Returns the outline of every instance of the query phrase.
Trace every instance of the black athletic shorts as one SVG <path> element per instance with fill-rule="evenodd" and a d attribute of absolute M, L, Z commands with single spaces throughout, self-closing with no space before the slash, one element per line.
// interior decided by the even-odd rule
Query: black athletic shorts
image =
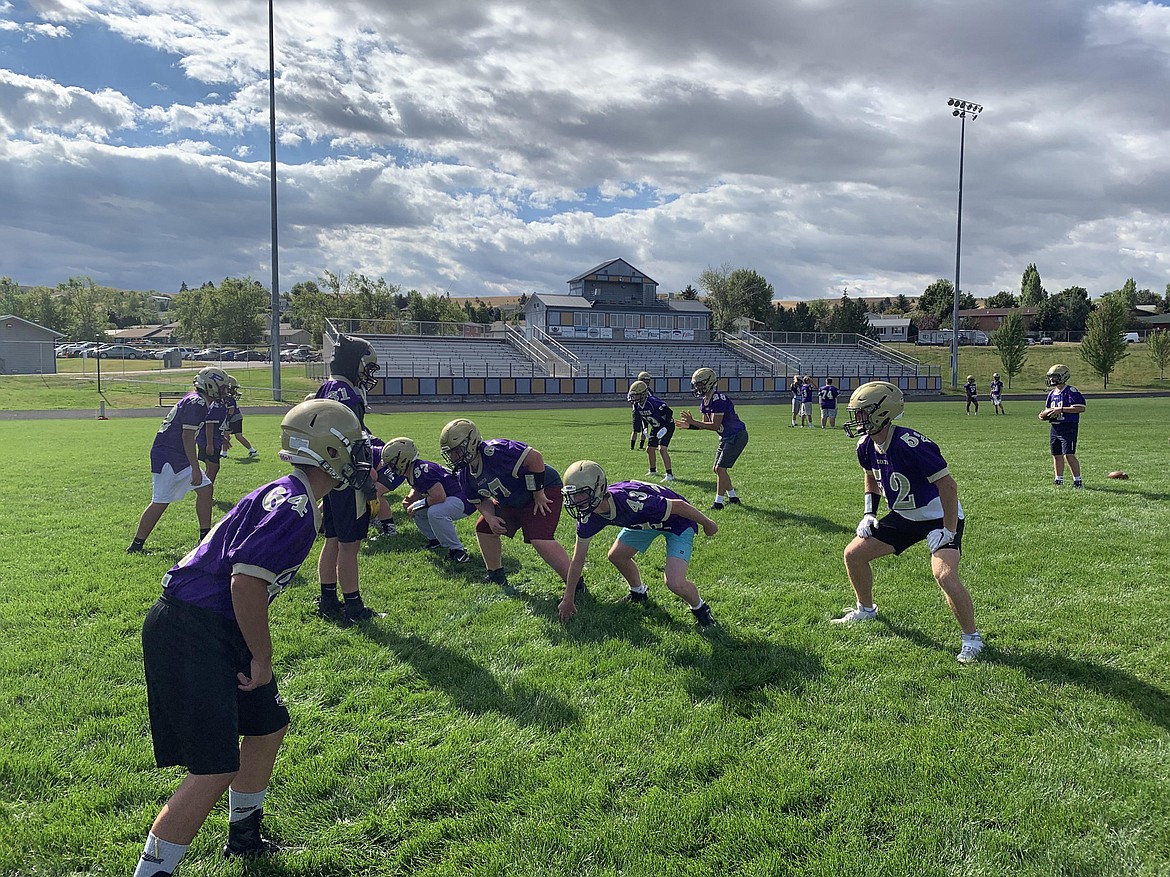
<path fill-rule="evenodd" d="M 745 429 L 729 437 L 721 437 L 716 451 L 714 467 L 731 469 L 748 443 L 748 433 Z"/>
<path fill-rule="evenodd" d="M 647 444 L 648 448 L 668 448 L 675 431 L 675 425 L 672 420 L 666 426 L 666 431 L 660 439 L 657 434 L 660 427 L 651 427 Z"/>
<path fill-rule="evenodd" d="M 322 510 L 322 533 L 327 538 L 336 538 L 345 543 L 359 542 L 367 538 L 370 522 L 370 514 L 367 505 L 362 501 L 360 515 L 358 511 L 358 492 L 352 486 L 331 491 L 325 495 Z"/>
<path fill-rule="evenodd" d="M 1062 422 L 1052 423 L 1050 430 L 1050 449 L 1053 457 L 1076 453 L 1079 426 L 1079 422 L 1066 423 Z"/>
<path fill-rule="evenodd" d="M 243 414 L 240 415 L 229 420 L 229 432 L 234 435 L 240 435 L 243 431 L 242 427 L 243 419 Z"/>
<path fill-rule="evenodd" d="M 159 767 L 180 766 L 197 775 L 230 773 L 239 770 L 239 737 L 271 735 L 289 724 L 289 714 L 280 697 L 275 680 L 251 692 L 239 691 L 237 672 L 250 673 L 251 655 L 235 622 L 222 615 L 163 595 L 150 610 L 143 625 L 142 640 L 152 739 L 156 763 Z"/>
<path fill-rule="evenodd" d="M 873 537 L 893 547 L 897 556 L 912 546 L 927 539 L 928 533 L 942 527 L 941 518 L 925 521 L 913 521 L 893 511 L 880 519 L 878 527 L 873 531 Z M 964 529 L 964 518 L 959 518 L 956 534 L 949 547 L 961 552 L 961 546 Z"/>

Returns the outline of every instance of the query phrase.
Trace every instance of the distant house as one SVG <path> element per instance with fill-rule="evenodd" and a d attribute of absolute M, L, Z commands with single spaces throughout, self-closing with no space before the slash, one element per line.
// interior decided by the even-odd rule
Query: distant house
<path fill-rule="evenodd" d="M 879 342 L 906 342 L 909 338 L 909 330 L 911 318 L 907 316 L 866 313 L 867 323 L 877 332 Z"/>
<path fill-rule="evenodd" d="M 998 329 L 1007 315 L 1015 313 L 1021 316 L 1026 333 L 1032 328 L 1032 324 L 1038 313 L 1038 309 L 1034 307 L 1002 308 L 985 308 L 963 309 L 958 311 L 960 322 L 969 321 L 968 325 L 972 328 L 980 330 L 990 334 Z"/>
<path fill-rule="evenodd" d="M 310 331 L 302 328 L 295 328 L 288 324 L 282 322 L 279 326 L 279 340 L 280 346 L 293 345 L 312 345 L 312 335 Z M 265 325 L 263 334 L 265 346 L 270 345 L 271 333 L 270 325 Z"/>
<path fill-rule="evenodd" d="M 0 374 L 56 374 L 55 344 L 64 334 L 13 315 L 0 315 Z"/>
<path fill-rule="evenodd" d="M 119 342 L 131 344 L 169 344 L 175 324 L 128 327 L 123 329 L 106 330 L 106 334 L 111 342 Z"/>

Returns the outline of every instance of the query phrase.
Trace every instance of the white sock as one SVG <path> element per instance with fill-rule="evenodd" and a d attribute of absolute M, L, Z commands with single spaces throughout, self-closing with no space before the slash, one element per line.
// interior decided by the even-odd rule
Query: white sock
<path fill-rule="evenodd" d="M 263 808 L 266 789 L 255 793 L 243 793 L 229 787 L 229 822 L 236 822 L 248 818 L 254 812 Z"/>
<path fill-rule="evenodd" d="M 691 606 L 692 611 L 697 611 L 702 608 L 704 604 L 704 600 L 700 597 L 699 603 L 695 606 Z"/>
<path fill-rule="evenodd" d="M 151 831 L 148 836 L 142 856 L 134 873 L 134 877 L 152 877 L 159 872 L 168 873 L 173 873 L 188 849 L 187 845 L 175 844 L 159 839 Z"/>
<path fill-rule="evenodd" d="M 647 593 L 647 588 L 644 584 L 637 587 L 630 587 L 629 589 L 632 593 L 636 593 L 643 594 Z"/>
<path fill-rule="evenodd" d="M 962 638 L 963 642 L 975 641 L 982 642 L 980 633 L 977 631 L 971 634 L 962 634 Z"/>
<path fill-rule="evenodd" d="M 727 495 L 729 498 L 734 497 L 737 495 L 735 489 L 734 490 L 733 488 L 728 490 Z"/>
<path fill-rule="evenodd" d="M 715 502 L 719 503 L 723 503 L 726 501 L 726 497 L 722 496 L 723 495 L 716 494 L 715 498 Z"/>

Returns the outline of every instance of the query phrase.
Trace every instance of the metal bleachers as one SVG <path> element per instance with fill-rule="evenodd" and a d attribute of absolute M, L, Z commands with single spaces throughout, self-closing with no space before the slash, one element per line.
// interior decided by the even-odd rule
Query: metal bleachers
<path fill-rule="evenodd" d="M 402 336 L 370 337 L 371 344 L 378 355 L 381 366 L 380 376 L 391 377 L 520 377 L 545 375 L 544 370 L 505 340 L 456 338 L 452 337 L 425 338 Z"/>
<path fill-rule="evenodd" d="M 722 345 L 672 342 L 573 341 L 564 339 L 562 343 L 578 358 L 578 377 L 612 377 L 631 378 L 644 370 L 657 377 L 688 377 L 699 367 L 710 367 L 723 377 L 746 377 L 771 376 L 772 368 L 738 355 Z"/>

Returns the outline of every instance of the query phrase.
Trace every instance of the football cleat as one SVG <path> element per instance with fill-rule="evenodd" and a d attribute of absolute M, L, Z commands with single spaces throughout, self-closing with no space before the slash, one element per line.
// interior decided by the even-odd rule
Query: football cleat
<path fill-rule="evenodd" d="M 605 472 L 599 464 L 590 460 L 580 460 L 569 466 L 562 479 L 563 505 L 573 518 L 579 521 L 585 521 L 607 496 L 607 480 Z"/>
<path fill-rule="evenodd" d="M 662 478 L 662 482 L 665 483 L 675 482 L 676 480 L 675 475 L 668 473 Z"/>
<path fill-rule="evenodd" d="M 629 590 L 628 593 L 617 601 L 619 605 L 638 604 L 643 604 L 648 602 L 648 591 L 637 591 Z"/>
<path fill-rule="evenodd" d="M 847 408 L 850 417 L 843 429 L 850 438 L 857 438 L 878 433 L 888 424 L 902 415 L 904 408 L 904 398 L 901 390 L 894 384 L 884 381 L 872 381 L 861 385 L 851 395 Z"/>
<path fill-rule="evenodd" d="M 126 548 L 125 553 L 129 554 L 146 553 L 145 545 L 136 540 Z"/>
<path fill-rule="evenodd" d="M 434 550 L 442 547 L 442 543 L 436 539 L 431 539 L 424 547 L 429 550 Z"/>
<path fill-rule="evenodd" d="M 697 626 L 701 629 L 708 629 L 717 625 L 717 623 L 713 617 L 711 610 L 708 604 L 705 603 L 696 609 L 690 609 L 695 618 Z"/>
<path fill-rule="evenodd" d="M 730 496 L 727 501 L 731 504 L 737 504 L 735 505 L 741 504 L 741 499 L 737 496 Z"/>
<path fill-rule="evenodd" d="M 342 625 L 346 627 L 354 625 L 368 622 L 385 617 L 385 613 L 376 612 L 363 604 L 362 608 L 351 611 L 348 606 L 344 607 Z"/>
<path fill-rule="evenodd" d="M 582 575 L 577 582 L 575 588 L 575 594 L 577 597 L 587 594 L 587 590 L 584 576 Z"/>
<path fill-rule="evenodd" d="M 962 639 L 962 646 L 960 651 L 957 656 L 958 663 L 967 664 L 972 664 L 977 662 L 980 654 L 984 648 L 984 644 L 979 636 L 969 637 L 964 635 Z"/>
<path fill-rule="evenodd" d="M 716 501 L 717 502 L 713 502 L 709 508 L 712 510 L 721 510 L 725 508 L 724 503 Z"/>
<path fill-rule="evenodd" d="M 332 621 L 336 621 L 341 619 L 344 611 L 343 603 L 339 600 L 335 599 L 330 602 L 318 597 L 315 613 L 318 617 Z"/>
<path fill-rule="evenodd" d="M 259 458 L 259 451 L 255 448 L 249 449 L 248 458 Z"/>
<path fill-rule="evenodd" d="M 876 605 L 868 609 L 857 606 L 849 610 L 843 616 L 830 620 L 834 624 L 849 624 L 875 620 L 877 616 L 877 608 Z"/>
<path fill-rule="evenodd" d="M 228 458 L 229 454 L 227 450 L 221 450 L 220 455 L 219 453 L 220 458 Z"/>
<path fill-rule="evenodd" d="M 498 585 L 502 587 L 507 587 L 508 580 L 503 568 L 492 570 L 488 570 L 486 580 L 488 583 Z"/>
<path fill-rule="evenodd" d="M 261 832 L 263 810 L 257 810 L 244 819 L 229 823 L 227 844 L 223 848 L 224 858 L 253 858 L 276 854 L 282 852 L 282 847 L 273 841 L 264 837 Z"/>
<path fill-rule="evenodd" d="M 462 549 L 448 549 L 448 556 L 451 561 L 461 564 L 470 562 L 471 558 L 467 551 Z"/>
<path fill-rule="evenodd" d="M 379 524 L 382 537 L 383 536 L 394 536 L 398 534 L 398 530 L 396 524 L 391 520 L 380 521 Z"/>

